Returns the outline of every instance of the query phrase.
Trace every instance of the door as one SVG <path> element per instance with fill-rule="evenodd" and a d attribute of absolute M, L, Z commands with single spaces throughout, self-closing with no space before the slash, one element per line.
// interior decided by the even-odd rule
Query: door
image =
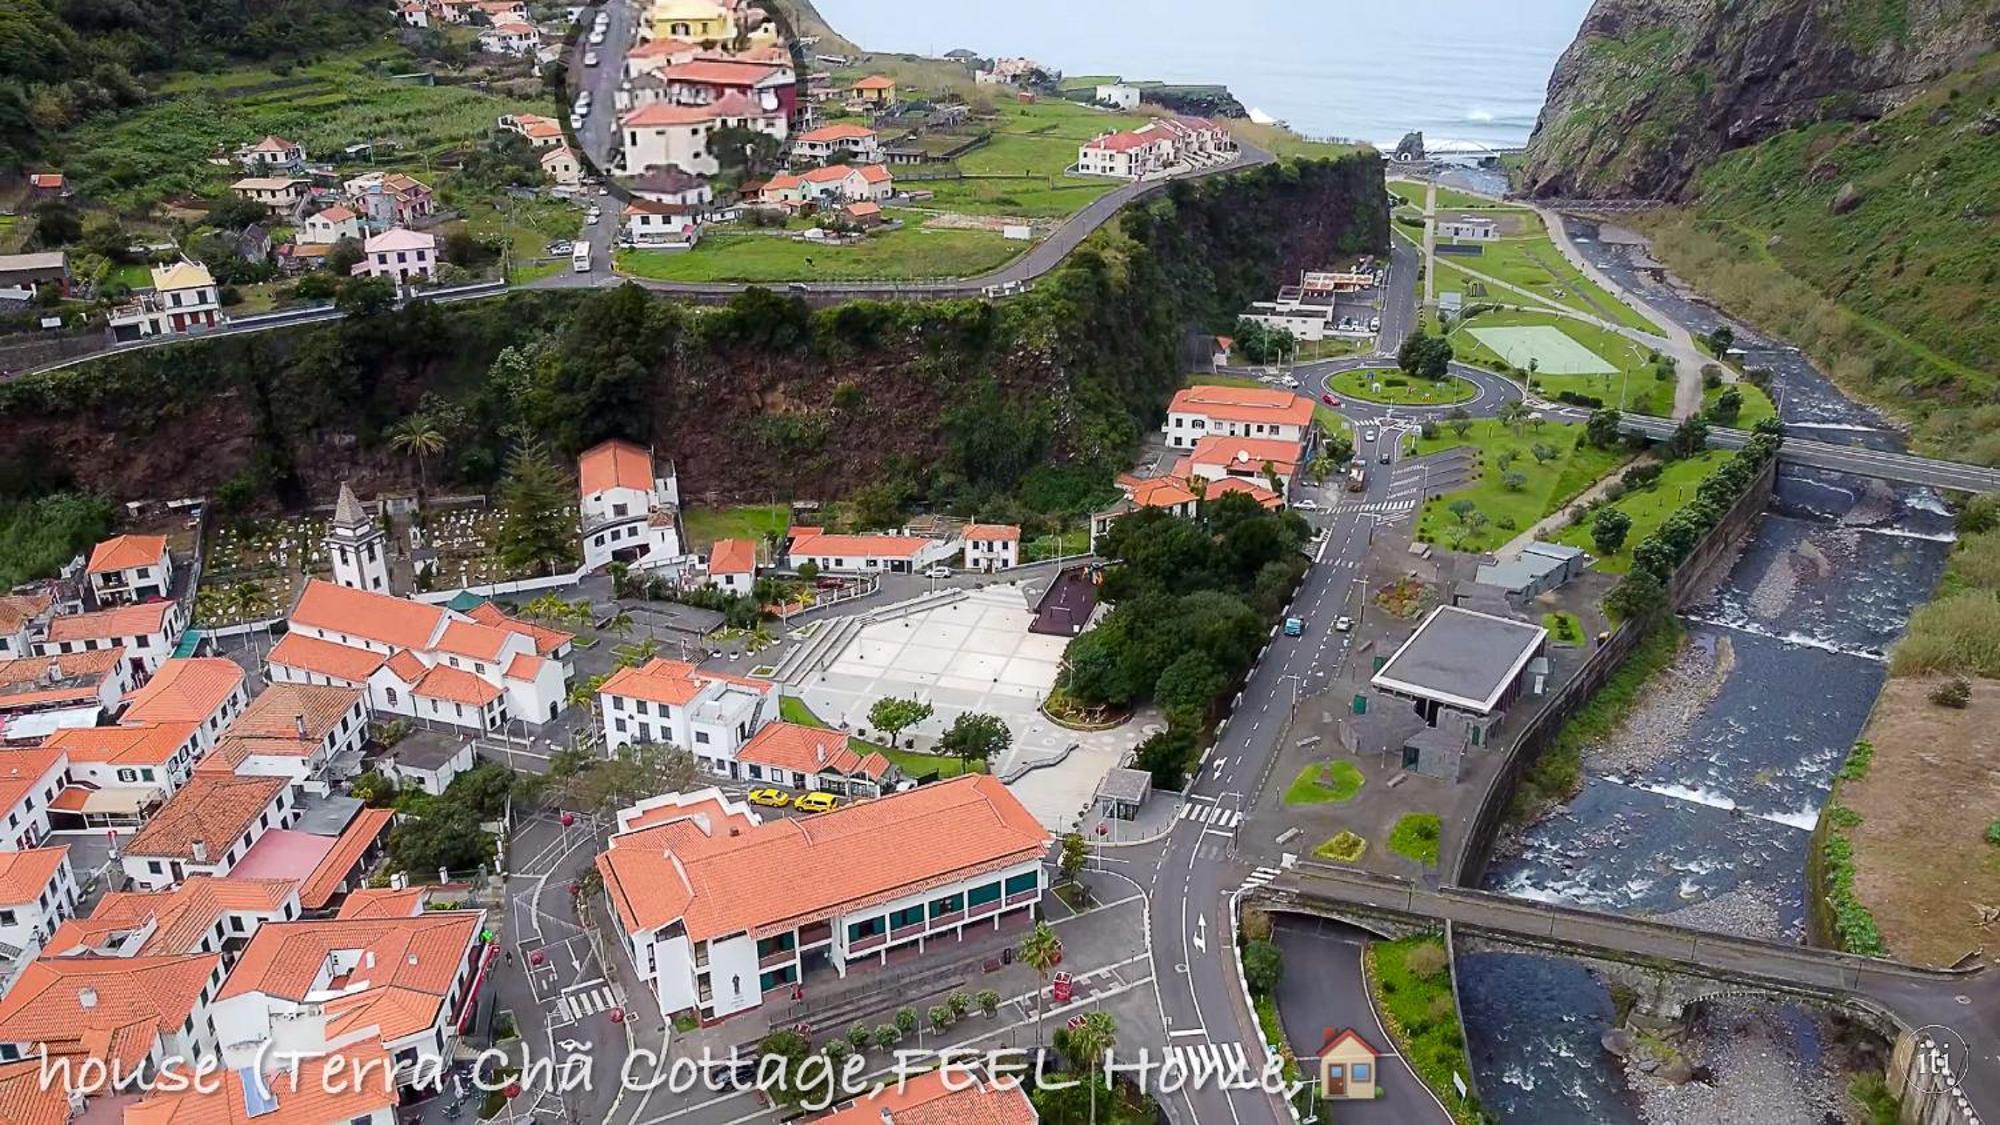
<path fill-rule="evenodd" d="M 1326 1068 L 1324 1082 L 1324 1095 L 1329 1098 L 1344 1097 L 1346 1093 L 1346 1080 L 1343 1064 L 1331 1064 Z"/>

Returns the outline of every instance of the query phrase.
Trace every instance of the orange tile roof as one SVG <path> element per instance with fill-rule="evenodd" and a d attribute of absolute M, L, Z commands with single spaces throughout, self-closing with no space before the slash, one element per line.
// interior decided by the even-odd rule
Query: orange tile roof
<path fill-rule="evenodd" d="M 1289 476 L 1296 465 L 1301 453 L 1299 442 L 1278 439 L 1235 437 L 1227 435 L 1210 435 L 1199 440 L 1186 460 L 1193 465 L 1227 465 L 1244 471 L 1261 472 L 1263 464 L 1268 463 L 1281 475 Z"/>
<path fill-rule="evenodd" d="M 245 738 L 299 740 L 298 720 L 303 719 L 305 731 L 302 739 L 316 748 L 364 696 L 360 689 L 329 685 L 274 683 L 250 701 L 243 712 L 228 728 L 229 734 Z"/>
<path fill-rule="evenodd" d="M 768 723 L 737 752 L 740 760 L 812 776 L 828 770 L 848 775 L 862 774 L 879 779 L 880 772 L 870 773 L 867 768 L 871 760 L 879 761 L 879 771 L 886 771 L 889 762 L 882 755 L 871 753 L 866 759 L 850 748 L 848 736 L 842 732 L 783 721 Z"/>
<path fill-rule="evenodd" d="M 963 531 L 963 539 L 980 541 L 1018 541 L 1021 536 L 1021 528 L 1016 525 L 991 525 L 974 523 L 967 525 Z"/>
<path fill-rule="evenodd" d="M 395 814 L 391 809 L 364 808 L 354 817 L 300 888 L 301 903 L 305 908 L 314 910 L 323 909 L 339 891 L 339 886 L 354 870 L 368 850 L 387 830 Z"/>
<path fill-rule="evenodd" d="M 481 624 L 525 635 L 535 642 L 538 656 L 550 656 L 574 640 L 574 634 L 520 620 L 509 615 L 493 602 L 483 602 L 466 614 Z"/>
<path fill-rule="evenodd" d="M 630 932 L 652 929 L 682 918 L 690 938 L 698 940 L 748 931 L 759 934 L 790 928 L 1009 865 L 1040 859 L 1051 837 L 1012 793 L 990 774 L 964 776 L 805 819 L 772 821 L 738 834 L 685 840 L 668 852 L 636 845 L 619 836 L 597 860 L 614 903 Z"/>
<path fill-rule="evenodd" d="M 0 904 L 16 905 L 36 901 L 61 869 L 67 857 L 68 846 L 60 845 L 0 853 Z"/>
<path fill-rule="evenodd" d="M 314 578 L 307 585 L 292 613 L 290 621 L 344 634 L 350 634 L 395 647 L 423 648 L 429 644 L 446 612 L 441 608 L 383 594 L 357 590 Z"/>
<path fill-rule="evenodd" d="M 89 952 L 115 935 L 144 927 L 149 920 L 156 924 L 153 932 L 137 951 L 141 957 L 196 954 L 203 939 L 213 933 L 219 920 L 232 913 L 280 916 L 296 887 L 290 880 L 217 878 L 197 875 L 171 890 L 148 892 L 110 892 L 103 897 L 87 918 L 68 920 L 58 927 L 45 948 L 52 955 Z"/>
<path fill-rule="evenodd" d="M 0 709 L 25 709 L 56 703 L 97 699 L 104 679 L 116 673 L 124 660 L 124 646 L 114 646 L 107 649 L 95 649 L 82 652 L 0 661 Z"/>
<path fill-rule="evenodd" d="M 853 88 L 859 90 L 893 89 L 896 84 L 893 79 L 880 75 L 871 75 L 858 80 L 854 83 Z"/>
<path fill-rule="evenodd" d="M 537 678 L 544 663 L 544 658 L 531 654 L 522 653 L 516 655 L 508 665 L 504 673 L 504 678 L 527 682 L 532 682 Z"/>
<path fill-rule="evenodd" d="M 579 460 L 579 485 L 582 495 L 589 496 L 615 488 L 650 491 L 653 485 L 653 456 L 647 449 L 628 441 L 610 440 L 593 447 L 582 454 Z"/>
<path fill-rule="evenodd" d="M 248 777 L 198 772 L 161 807 L 127 846 L 125 854 L 192 861 L 194 841 L 206 843 L 207 863 L 216 864 L 291 783 L 283 777 Z"/>
<path fill-rule="evenodd" d="M 599 692 L 672 705 L 685 705 L 695 699 L 706 683 L 728 683 L 768 693 L 774 686 L 771 682 L 702 671 L 689 663 L 656 657 L 643 666 L 620 668 L 600 686 Z"/>
<path fill-rule="evenodd" d="M 1283 507 L 1283 498 L 1266 487 L 1245 478 L 1232 476 L 1206 482 L 1203 499 L 1215 499 L 1227 494 L 1240 492 L 1250 497 L 1263 507 L 1273 509 Z"/>
<path fill-rule="evenodd" d="M 127 569 L 157 565 L 167 550 L 167 540 L 163 535 L 118 535 L 95 545 L 88 561 L 86 572 L 93 575 L 118 572 Z"/>
<path fill-rule="evenodd" d="M 473 622 L 454 620 L 448 622 L 436 643 L 432 646 L 434 650 L 491 662 L 499 657 L 508 639 L 508 632 Z"/>
<path fill-rule="evenodd" d="M 429 698 L 468 705 L 483 706 L 500 697 L 503 689 L 470 672 L 440 664 L 432 666 L 411 688 L 413 694 Z"/>
<path fill-rule="evenodd" d="M 878 164 L 868 164 L 859 166 L 858 170 L 865 181 L 871 184 L 878 184 L 892 181 L 892 174 L 886 166 Z"/>
<path fill-rule="evenodd" d="M 629 113 L 619 121 L 621 126 L 662 127 L 700 125 L 712 121 L 716 115 L 711 107 L 675 105 L 664 101 L 655 101 Z"/>
<path fill-rule="evenodd" d="M 74 957 L 40 957 L 27 964 L 0 1003 L 0 1041 L 47 1046 L 49 1057 L 96 1058 L 132 1070 L 160 1037 L 176 1033 L 193 1013 L 201 992 L 222 962 L 219 954 L 120 958 Z M 82 1003 L 86 992 L 94 994 L 91 1006 Z"/>
<path fill-rule="evenodd" d="M 351 892 L 341 906 L 335 917 L 342 919 L 368 919 L 416 917 L 424 912 L 429 890 L 424 887 L 400 888 L 362 888 Z"/>
<path fill-rule="evenodd" d="M 390 660 L 379 652 L 343 645 L 298 633 L 288 633 L 279 640 L 267 656 L 270 663 L 300 669 L 356 684 L 365 683 L 372 673 Z"/>
<path fill-rule="evenodd" d="M 341 996 L 324 1001 L 329 1039 L 372 1026 L 385 1044 L 436 1024 L 442 1007 L 482 926 L 482 911 L 431 911 L 412 918 L 338 919 L 272 923 L 260 927 L 242 951 L 217 1000 L 257 992 L 298 1002 L 328 987 L 348 990 Z M 324 970 L 336 952 L 353 966 L 342 978 L 324 979 Z"/>
<path fill-rule="evenodd" d="M 175 603 L 162 600 L 84 613 L 57 616 L 50 620 L 47 641 L 56 642 L 150 636 L 166 632 L 166 620 Z"/>
<path fill-rule="evenodd" d="M 13 808 L 39 784 L 48 773 L 66 759 L 62 749 L 45 746 L 23 749 L 0 749 L 0 815 Z"/>
<path fill-rule="evenodd" d="M 183 721 L 159 723 L 127 724 L 111 727 L 70 728 L 56 731 L 43 745 L 64 751 L 72 763 L 102 763 L 110 765 L 139 766 L 143 765 L 160 766 L 170 761 L 176 752 L 193 741 L 199 729 L 199 723 Z"/>
<path fill-rule="evenodd" d="M 69 1125 L 70 1110 L 67 1092 L 56 1083 L 44 1082 L 41 1077 L 41 1063 L 33 1059 L 0 1065 L 0 1120 L 17 1125 Z"/>
<path fill-rule="evenodd" d="M 804 181 L 814 183 L 835 183 L 843 181 L 858 173 L 858 168 L 845 164 L 833 164 L 809 170 L 801 175 Z"/>
<path fill-rule="evenodd" d="M 750 87 L 779 75 L 785 68 L 763 63 L 707 58 L 698 58 L 688 62 L 670 65 L 662 72 L 668 80 L 699 84 Z"/>
<path fill-rule="evenodd" d="M 798 141 L 821 143 L 843 140 L 852 140 L 875 137 L 875 130 L 847 123 L 836 123 L 819 127 L 799 135 Z"/>
<path fill-rule="evenodd" d="M 1170 413 L 1192 414 L 1241 423 L 1257 423 L 1305 426 L 1312 422 L 1313 402 L 1286 389 L 1209 385 L 1196 385 L 1178 391 L 1169 405 Z"/>
<path fill-rule="evenodd" d="M 792 552 L 803 551 L 813 556 L 850 558 L 859 557 L 907 558 L 914 555 L 933 541 L 923 537 L 867 534 L 853 535 L 830 535 L 815 527 L 799 527 L 792 530 Z"/>
<path fill-rule="evenodd" d="M 248 1111 L 246 1077 L 241 1069 L 225 1068 L 209 1080 L 217 1085 L 206 1094 L 193 1087 L 171 1093 L 159 1088 L 124 1110 L 123 1125 L 270 1125 L 274 1120 L 307 1125 L 365 1120 L 378 1113 L 392 1113 L 399 1101 L 392 1068 L 383 1052 L 346 1049 L 331 1055 L 302 1060 L 295 1076 L 287 1063 L 260 1080 L 260 1091 L 276 1108 L 254 1117 Z M 334 1056 L 344 1060 L 336 1066 L 329 1062 Z"/>
<path fill-rule="evenodd" d="M 756 566 L 756 548 L 754 543 L 745 539 L 721 539 L 712 544 L 708 567 L 710 574 L 733 574 L 754 573 Z"/>
<path fill-rule="evenodd" d="M 627 58 L 647 58 L 659 56 L 669 56 L 683 52 L 698 50 L 697 44 L 673 38 L 660 38 L 638 46 L 627 52 Z"/>
<path fill-rule="evenodd" d="M 218 656 L 164 660 L 147 684 L 127 697 L 127 707 L 122 717 L 124 722 L 175 721 L 204 722 L 216 713 L 244 683 L 245 671 L 235 661 Z"/>
<path fill-rule="evenodd" d="M 26 621 L 47 613 L 53 604 L 53 596 L 48 594 L 32 594 L 28 595 L 0 595 L 0 631 L 13 632 L 19 629 Z"/>
<path fill-rule="evenodd" d="M 1018 1078 L 974 1079 L 961 1072 L 947 1082 L 944 1071 L 933 1071 L 899 1082 L 887 1082 L 879 1091 L 813 1121 L 812 1125 L 883 1125 L 893 1119 L 894 1125 L 1035 1125 L 1039 1118 Z"/>

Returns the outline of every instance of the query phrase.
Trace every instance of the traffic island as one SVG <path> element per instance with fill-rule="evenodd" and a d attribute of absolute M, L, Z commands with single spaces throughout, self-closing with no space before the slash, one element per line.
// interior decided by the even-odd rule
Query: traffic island
<path fill-rule="evenodd" d="M 1314 855 L 1333 862 L 1348 864 L 1358 863 L 1367 850 L 1368 844 L 1364 838 L 1351 831 L 1343 830 L 1314 848 Z"/>
<path fill-rule="evenodd" d="M 1483 1119 L 1476 1097 L 1460 1097 L 1453 1079 L 1471 1076 L 1457 1008 L 1449 955 L 1442 938 L 1431 933 L 1393 941 L 1369 943 L 1364 954 L 1364 970 L 1378 1015 L 1405 1060 L 1457 1122 L 1474 1125 Z"/>
<path fill-rule="evenodd" d="M 1335 760 L 1331 762 L 1309 764 L 1300 771 L 1285 791 L 1283 799 L 1287 806 L 1296 806 L 1348 801 L 1358 794 L 1365 782 L 1365 777 L 1354 763 L 1344 760 Z"/>

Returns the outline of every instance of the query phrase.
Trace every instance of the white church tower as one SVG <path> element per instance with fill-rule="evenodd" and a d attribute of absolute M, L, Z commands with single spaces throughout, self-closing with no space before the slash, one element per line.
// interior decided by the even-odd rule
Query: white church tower
<path fill-rule="evenodd" d="M 350 588 L 386 594 L 390 593 L 389 570 L 386 535 L 380 524 L 369 516 L 347 483 L 342 482 L 334 516 L 328 528 L 326 542 L 332 561 L 335 583 Z"/>

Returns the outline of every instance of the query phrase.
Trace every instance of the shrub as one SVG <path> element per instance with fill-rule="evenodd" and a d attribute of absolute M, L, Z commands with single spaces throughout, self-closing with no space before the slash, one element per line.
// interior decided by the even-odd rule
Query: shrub
<path fill-rule="evenodd" d="M 918 1013 L 912 1008 L 906 1007 L 895 1012 L 894 1023 L 899 1030 L 906 1034 L 915 1030 L 919 1021 Z"/>
<path fill-rule="evenodd" d="M 1929 695 L 1930 701 L 1940 706 L 1956 709 L 1963 709 L 1969 705 L 1971 692 L 1969 682 L 1963 678 L 1955 677 L 1938 685 Z"/>
<path fill-rule="evenodd" d="M 871 1030 L 863 1024 L 855 1024 L 847 1033 L 847 1040 L 857 1051 L 866 1049 L 873 1037 Z"/>
<path fill-rule="evenodd" d="M 1664 467 L 1660 462 L 1647 462 L 1631 466 L 1621 474 L 1620 480 L 1628 489 L 1639 489 L 1648 487 L 1656 483 L 1662 474 Z"/>
<path fill-rule="evenodd" d="M 2000 846 L 2000 819 L 1996 819 L 1986 828 L 1985 839 L 1989 845 Z"/>
<path fill-rule="evenodd" d="M 895 1026 L 891 1024 L 885 1024 L 876 1028 L 873 1034 L 874 1043 L 878 1048 L 887 1049 L 892 1048 L 898 1043 L 902 1036 L 902 1032 Z"/>
<path fill-rule="evenodd" d="M 975 996 L 975 1001 L 984 1013 L 990 1017 L 996 1015 L 1001 999 L 997 991 L 987 989 L 980 992 Z"/>
<path fill-rule="evenodd" d="M 1242 955 L 1243 969 L 1246 983 L 1254 994 L 1271 994 L 1283 976 L 1283 962 L 1282 953 L 1276 945 L 1268 941 L 1250 941 L 1244 947 Z"/>

